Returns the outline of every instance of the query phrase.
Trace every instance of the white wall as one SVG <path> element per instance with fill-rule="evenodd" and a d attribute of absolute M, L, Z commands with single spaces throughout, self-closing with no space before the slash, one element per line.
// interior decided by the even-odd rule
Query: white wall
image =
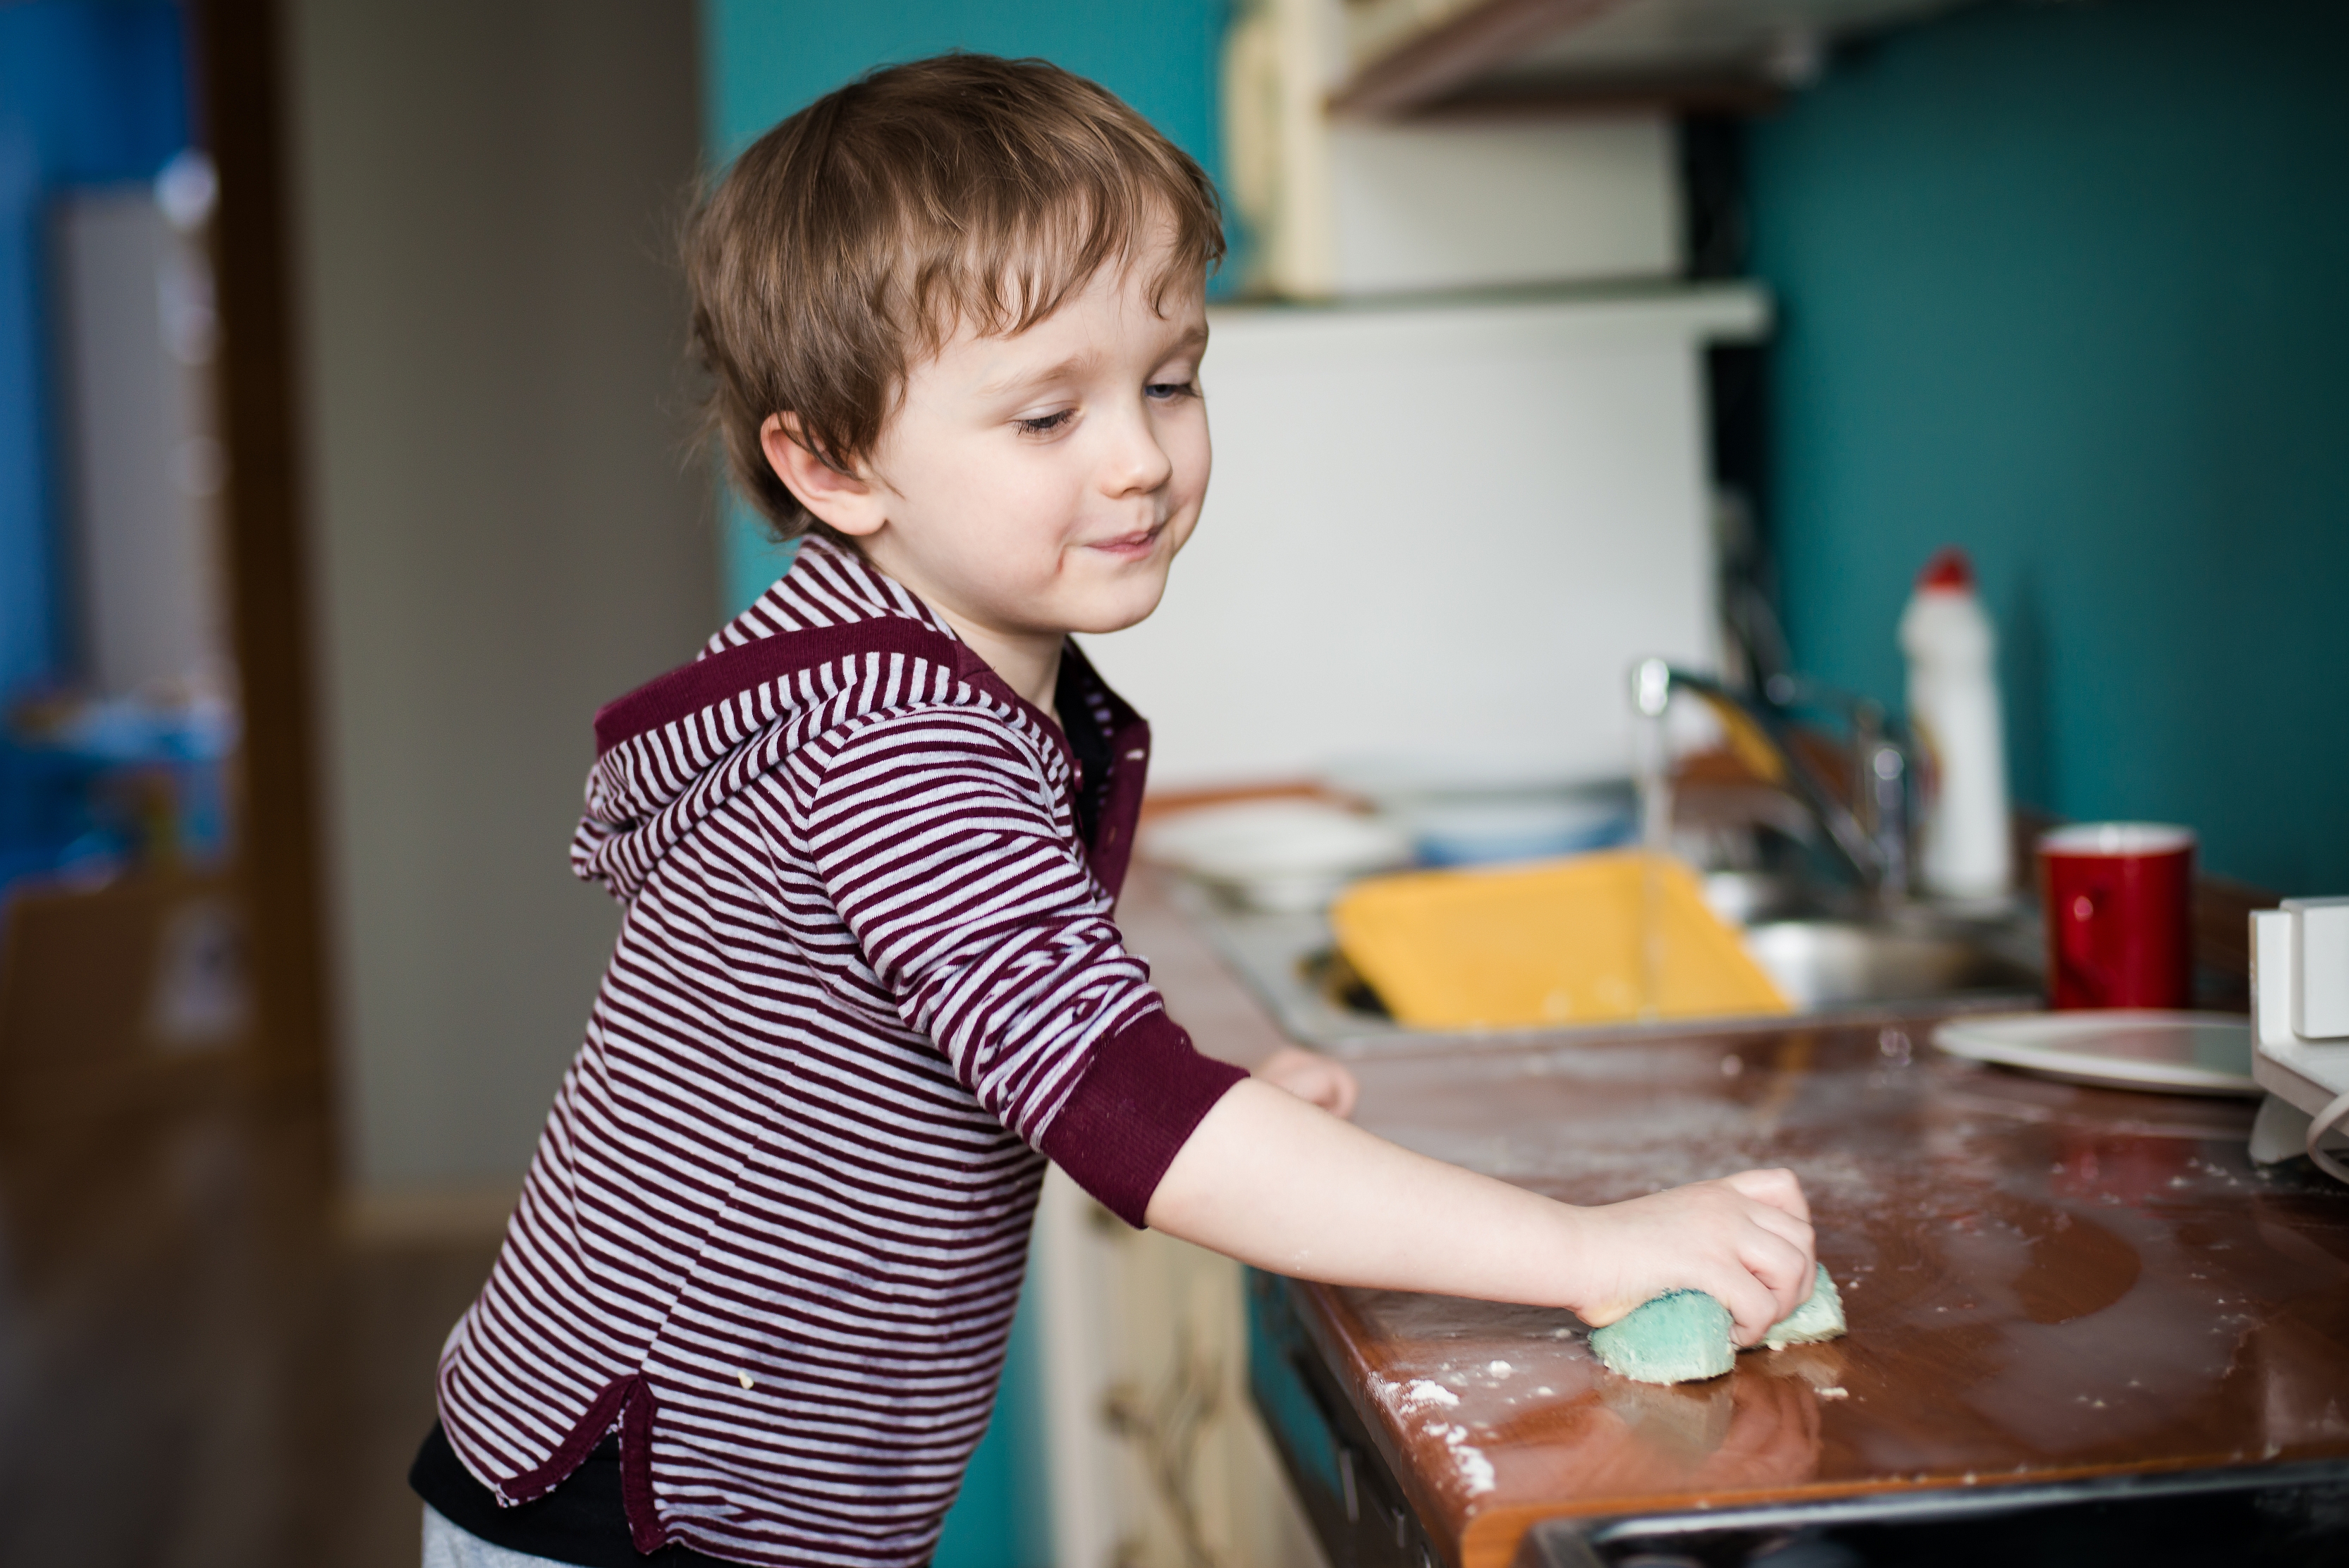
<path fill-rule="evenodd" d="M 599 703 L 688 656 L 715 621 L 714 570 L 704 502 L 679 449 L 682 297 L 669 257 L 671 228 L 698 147 L 692 8 L 615 0 L 297 0 L 286 9 L 312 483 L 343 1097 L 349 1164 L 362 1187 L 381 1189 L 508 1180 L 520 1172 L 582 1025 L 616 920 L 608 898 L 570 878 L 565 860 Z"/>
<path fill-rule="evenodd" d="M 1215 310 L 1203 378 L 1216 446 L 1216 471 L 1200 528 L 1174 569 L 1165 602 L 1148 622 L 1086 644 L 1106 675 L 1154 722 L 1155 787 L 1299 777 L 1340 759 L 1373 758 L 1531 764 L 1563 777 L 1629 773 L 1628 667 L 1651 653 L 1708 665 L 1713 656 L 1713 573 L 1701 390 L 1701 340 L 1759 330 L 1763 306 L 1751 293 L 1723 290 L 1628 299 L 1366 309 Z"/>

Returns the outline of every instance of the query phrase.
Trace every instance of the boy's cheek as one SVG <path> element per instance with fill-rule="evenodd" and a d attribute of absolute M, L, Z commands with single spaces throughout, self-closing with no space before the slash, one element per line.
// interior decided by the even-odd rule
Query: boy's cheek
<path fill-rule="evenodd" d="M 1195 474 L 1196 486 L 1204 490 L 1212 466 L 1212 440 L 1204 403 L 1195 401 L 1190 405 L 1191 417 L 1179 427 L 1174 438 L 1183 450 L 1176 459 L 1178 469 Z"/>

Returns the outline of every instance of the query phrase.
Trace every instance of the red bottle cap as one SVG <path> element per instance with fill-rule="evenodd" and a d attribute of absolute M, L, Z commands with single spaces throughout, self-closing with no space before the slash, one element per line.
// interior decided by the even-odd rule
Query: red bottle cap
<path fill-rule="evenodd" d="M 1950 545 L 1943 547 L 1935 554 L 1916 580 L 1919 589 L 1942 589 L 1971 592 L 1975 587 L 1975 578 L 1970 559 L 1961 546 Z"/>

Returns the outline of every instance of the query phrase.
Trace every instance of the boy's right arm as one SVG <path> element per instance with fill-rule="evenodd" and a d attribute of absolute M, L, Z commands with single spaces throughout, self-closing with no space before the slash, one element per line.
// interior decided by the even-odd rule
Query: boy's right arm
<path fill-rule="evenodd" d="M 1355 1129 L 1268 1082 L 1227 1083 L 1223 1067 L 1196 1059 L 1103 912 L 1084 867 L 1034 788 L 1033 764 L 988 713 L 962 708 L 920 708 L 853 723 L 802 746 L 786 773 L 793 846 L 779 845 L 771 863 L 810 862 L 812 886 L 779 880 L 773 898 L 827 898 L 854 940 L 825 954 L 844 987 L 869 987 L 937 1044 L 965 1085 L 1001 1121 L 1058 1160 L 1119 1214 L 1266 1267 L 1322 1280 L 1568 1306 L 1595 1325 L 1675 1285 L 1708 1290 L 1727 1303 L 1749 1340 L 1797 1304 L 1808 1289 L 1810 1237 L 1798 1188 L 1785 1173 L 1754 1173 L 1603 1209 L 1576 1210 L 1410 1153 Z M 1275 1078 L 1343 1109 L 1350 1079 L 1327 1072 Z M 1083 1064 L 1104 1052 L 1130 1071 L 1098 1075 Z"/>
<path fill-rule="evenodd" d="M 1260 1081 L 1237 1083 L 1200 1122 L 1161 1178 L 1146 1210 L 1150 1227 L 1277 1272 L 1333 1283 L 1418 1291 L 1567 1308 L 1595 1327 L 1615 1320 L 1651 1297 L 1676 1287 L 1707 1291 L 1731 1310 L 1739 1344 L 1752 1344 L 1810 1294 L 1815 1264 L 1814 1240 L 1799 1183 L 1785 1170 L 1751 1171 L 1604 1207 L 1578 1209 L 1401 1148 Z"/>

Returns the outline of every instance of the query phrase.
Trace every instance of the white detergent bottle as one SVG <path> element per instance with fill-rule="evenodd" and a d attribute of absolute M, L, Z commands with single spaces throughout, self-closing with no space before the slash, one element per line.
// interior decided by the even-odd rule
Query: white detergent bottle
<path fill-rule="evenodd" d="M 1994 675 L 1995 633 L 1976 593 L 1973 571 L 1964 551 L 1951 545 L 1939 552 L 1920 575 L 1899 624 L 1899 641 L 1908 661 L 1907 701 L 1909 717 L 1929 754 L 1930 776 L 1936 782 L 1926 807 L 1920 867 L 1926 890 L 1939 897 L 1969 901 L 2003 898 L 2012 889 L 2013 871 L 2001 701 Z"/>

